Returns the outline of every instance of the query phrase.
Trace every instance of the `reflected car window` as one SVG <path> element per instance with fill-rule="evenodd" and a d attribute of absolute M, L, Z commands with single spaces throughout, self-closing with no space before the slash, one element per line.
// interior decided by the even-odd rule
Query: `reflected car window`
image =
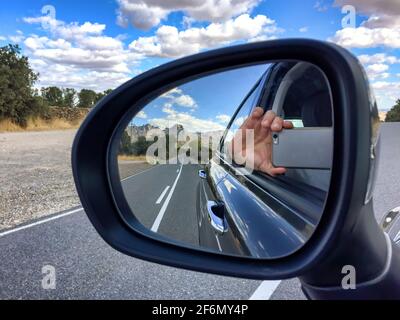
<path fill-rule="evenodd" d="M 236 115 L 227 131 L 223 144 L 221 149 L 223 150 L 223 146 L 230 142 L 233 138 L 237 130 L 241 127 L 245 120 L 246 120 L 257 105 L 261 90 L 262 89 L 263 81 L 260 81 L 256 87 L 255 87 L 251 93 L 245 100 L 242 104 L 239 111 Z"/>

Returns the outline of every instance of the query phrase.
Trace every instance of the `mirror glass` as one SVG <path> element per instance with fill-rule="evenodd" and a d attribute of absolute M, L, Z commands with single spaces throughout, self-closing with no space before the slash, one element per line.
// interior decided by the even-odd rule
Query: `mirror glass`
<path fill-rule="evenodd" d="M 161 240 L 227 255 L 241 256 L 264 259 L 274 259 L 287 256 L 298 250 L 310 239 L 322 216 L 330 184 L 333 146 L 333 109 L 329 84 L 322 71 L 315 66 L 302 61 L 279 61 L 220 72 L 193 80 L 166 92 L 153 100 L 131 119 L 118 139 L 118 166 L 123 193 L 135 221 L 145 227 L 151 235 Z"/>

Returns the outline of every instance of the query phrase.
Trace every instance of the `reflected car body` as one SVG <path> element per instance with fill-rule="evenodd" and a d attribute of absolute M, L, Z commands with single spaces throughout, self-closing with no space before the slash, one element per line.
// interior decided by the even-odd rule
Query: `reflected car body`
<path fill-rule="evenodd" d="M 198 197 L 197 206 L 199 230 L 199 242 L 202 247 L 209 248 L 228 254 L 261 258 L 275 258 L 287 256 L 298 250 L 310 238 L 318 223 L 324 206 L 330 179 L 330 170 L 288 170 L 287 175 L 273 178 L 260 172 L 250 173 L 246 168 L 233 164 L 224 153 L 223 146 L 229 130 L 228 128 L 218 150 L 212 160 L 199 173 Z M 281 63 L 270 67 L 246 98 L 245 102 L 252 94 L 256 96 L 253 102 L 254 106 L 262 106 L 266 110 L 272 105 L 277 93 L 279 85 L 285 75 L 294 65 L 285 63 Z M 287 116 L 291 119 L 296 119 L 302 122 L 301 115 L 297 110 L 287 110 Z M 319 117 L 319 121 L 326 126 L 332 123 Z M 231 126 L 235 118 L 237 114 L 231 120 Z M 294 99 L 288 95 L 287 100 Z M 244 103 L 239 107 L 238 113 Z M 298 95 L 300 90 L 295 90 Z"/>

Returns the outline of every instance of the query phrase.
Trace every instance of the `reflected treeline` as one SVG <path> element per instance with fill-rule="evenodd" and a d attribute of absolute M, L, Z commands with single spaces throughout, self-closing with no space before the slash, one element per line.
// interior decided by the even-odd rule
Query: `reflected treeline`
<path fill-rule="evenodd" d="M 204 132 L 193 132 L 187 131 L 182 125 L 177 124 L 169 128 L 163 129 L 148 124 L 141 126 L 129 125 L 123 133 L 120 141 L 119 152 L 119 156 L 146 156 L 148 163 L 169 163 L 173 160 L 179 160 L 179 162 L 184 164 L 195 163 L 208 163 L 218 148 L 221 139 L 223 135 L 223 131 Z"/>

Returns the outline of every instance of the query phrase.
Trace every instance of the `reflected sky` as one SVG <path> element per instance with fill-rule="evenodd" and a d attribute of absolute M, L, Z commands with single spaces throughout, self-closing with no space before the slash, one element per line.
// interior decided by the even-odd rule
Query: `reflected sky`
<path fill-rule="evenodd" d="M 232 70 L 201 78 L 183 85 L 159 97 L 148 105 L 133 119 L 132 124 L 138 126 L 149 124 L 163 129 L 167 127 L 171 127 L 177 124 L 183 125 L 186 131 L 196 132 L 219 131 L 223 131 L 227 126 L 234 113 L 249 92 L 270 66 L 265 64 Z"/>

